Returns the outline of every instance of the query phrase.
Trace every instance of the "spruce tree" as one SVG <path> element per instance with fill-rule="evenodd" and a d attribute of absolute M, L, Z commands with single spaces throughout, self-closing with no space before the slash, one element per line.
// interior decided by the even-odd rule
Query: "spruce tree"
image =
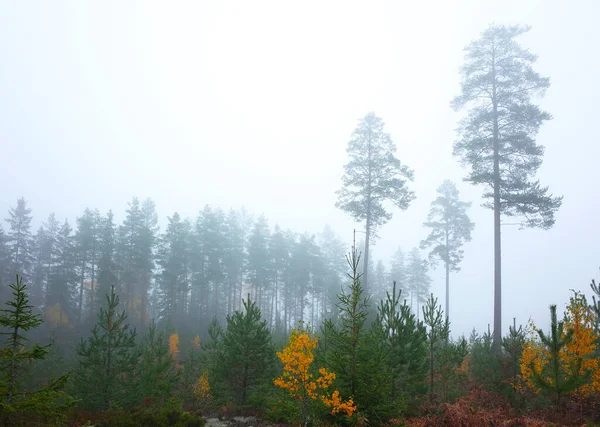
<path fill-rule="evenodd" d="M 98 321 L 87 340 L 81 340 L 77 348 L 78 368 L 75 372 L 74 383 L 77 396 L 82 400 L 82 405 L 88 409 L 99 411 L 117 408 L 125 408 L 135 403 L 135 383 L 136 367 L 139 356 L 139 350 L 136 346 L 135 339 L 137 334 L 135 329 L 130 329 L 129 325 L 125 323 L 127 317 L 124 310 L 118 315 L 119 298 L 115 293 L 114 288 L 111 288 L 111 293 L 106 296 L 105 307 L 101 307 L 98 316 Z"/>
<path fill-rule="evenodd" d="M 10 256 L 8 244 L 8 238 L 4 230 L 0 224 L 0 300 L 4 301 L 7 300 L 8 295 L 8 285 L 10 282 Z"/>
<path fill-rule="evenodd" d="M 271 334 L 267 327 L 267 322 L 261 319 L 261 312 L 256 303 L 248 298 L 243 301 L 243 311 L 237 311 L 227 317 L 227 326 L 222 339 L 222 355 L 219 368 L 222 377 L 228 387 L 230 396 L 241 405 L 247 405 L 249 397 L 257 387 L 269 381 L 274 367 L 275 354 L 271 339 Z"/>
<path fill-rule="evenodd" d="M 9 217 L 5 220 L 9 225 L 7 232 L 7 241 L 11 258 L 10 273 L 13 277 L 17 274 L 29 280 L 31 273 L 31 268 L 33 261 L 33 256 L 32 252 L 33 246 L 33 242 L 31 234 L 31 222 L 32 220 L 31 209 L 27 207 L 27 202 L 23 197 L 17 200 L 17 206 L 9 209 Z"/>
<path fill-rule="evenodd" d="M 13 296 L 11 300 L 6 301 L 7 308 L 0 310 L 0 326 L 3 330 L 0 334 L 6 337 L 3 347 L 0 351 L 0 394 L 2 398 L 0 402 L 0 420 L 11 425 L 11 418 L 13 414 L 37 414 L 55 420 L 62 416 L 61 412 L 73 406 L 74 401 L 63 391 L 69 377 L 69 373 L 63 375 L 56 379 L 50 379 L 47 385 L 37 390 L 27 390 L 22 383 L 24 370 L 30 363 L 45 359 L 49 351 L 47 346 L 42 346 L 36 343 L 29 350 L 25 347 L 28 340 L 23 334 L 42 325 L 42 316 L 33 313 L 33 306 L 29 304 L 29 297 L 27 293 L 27 287 L 23 282 L 23 278 L 17 275 L 16 280 L 10 287 Z"/>
<path fill-rule="evenodd" d="M 426 239 L 421 242 L 421 248 L 431 248 L 429 258 L 434 266 L 438 260 L 444 263 L 446 278 L 445 314 L 448 319 L 449 317 L 450 271 L 456 272 L 460 271 L 459 263 L 462 261 L 464 253 L 462 249 L 463 244 L 471 240 L 471 232 L 474 227 L 467 214 L 466 210 L 472 203 L 460 201 L 458 190 L 453 182 L 446 179 L 437 190 L 438 196 L 431 204 L 431 208 L 424 226 L 431 229 Z"/>
<path fill-rule="evenodd" d="M 138 383 L 139 397 L 145 399 L 149 399 L 153 402 L 164 402 L 171 396 L 176 386 L 179 379 L 179 373 L 169 351 L 169 342 L 163 331 L 158 331 L 156 324 L 153 320 L 147 332 L 144 337 L 141 344 L 141 354 L 138 366 L 139 376 Z"/>
<path fill-rule="evenodd" d="M 453 108 L 457 110 L 471 105 L 468 115 L 460 123 L 458 131 L 459 136 L 454 146 L 454 155 L 459 156 L 463 164 L 471 166 L 471 170 L 464 180 L 475 185 L 484 185 L 489 190 L 484 193 L 485 205 L 494 211 L 494 258 L 495 264 L 494 287 L 494 344 L 496 351 L 500 353 L 502 336 L 501 295 L 501 216 L 525 218 L 521 226 L 548 229 L 555 223 L 554 215 L 562 203 L 562 197 L 555 197 L 534 177 L 542 162 L 544 148 L 536 143 L 535 138 L 542 123 L 550 119 L 550 115 L 531 102 L 531 96 L 543 94 L 550 85 L 550 80 L 536 73 L 532 67 L 537 57 L 519 45 L 514 39 L 528 31 L 531 27 L 491 25 L 481 36 L 466 47 L 465 63 L 461 68 L 461 94 L 452 101 Z"/>
<path fill-rule="evenodd" d="M 356 220 L 360 222 L 365 221 L 365 230 L 366 234 L 364 258 L 363 281 L 365 288 L 370 292 L 368 279 L 369 263 L 369 247 L 376 235 L 376 229 L 386 223 L 393 216 L 385 208 L 384 203 L 389 202 L 404 211 L 415 197 L 413 192 L 408 189 L 407 182 L 413 180 L 413 172 L 396 157 L 396 147 L 389 134 L 384 131 L 384 122 L 371 111 L 359 123 L 353 133 L 346 150 L 350 160 L 344 167 L 344 174 L 342 178 L 342 188 L 336 192 L 338 198 L 335 206 L 350 214 Z"/>

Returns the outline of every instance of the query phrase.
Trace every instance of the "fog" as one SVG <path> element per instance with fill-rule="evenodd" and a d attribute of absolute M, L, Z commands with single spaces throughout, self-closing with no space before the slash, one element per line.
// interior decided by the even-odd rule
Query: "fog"
<path fill-rule="evenodd" d="M 3 219 L 19 197 L 25 197 L 34 213 L 33 232 L 51 211 L 73 222 L 86 207 L 115 211 L 117 223 L 122 221 L 128 201 L 135 196 L 155 200 L 163 230 L 167 217 L 177 210 L 184 217 L 193 217 L 207 204 L 227 209 L 243 207 L 293 231 L 319 233 L 327 223 L 351 246 L 352 230 L 365 227 L 334 206 L 347 156 L 345 148 L 358 120 L 371 110 L 381 117 L 398 148 L 397 157 L 415 171 L 415 200 L 405 212 L 392 208 L 393 219 L 380 229 L 371 259 L 388 262 L 399 245 L 407 252 L 428 234 L 421 226 L 443 179 L 455 180 L 463 199 L 474 203 L 469 213 L 475 224 L 472 241 L 466 244 L 462 271 L 452 275 L 450 316 L 454 335 L 484 329 L 493 322 L 493 212 L 480 207 L 482 189 L 460 181 L 467 174 L 451 151 L 460 114 L 453 111 L 448 104 L 459 91 L 459 68 L 464 58 L 463 48 L 491 23 L 532 25 L 532 30 L 519 41 L 539 56 L 535 69 L 553 83 L 544 98 L 533 100 L 554 117 L 543 125 L 536 141 L 547 148 L 538 177 L 554 194 L 565 196 L 554 227 L 549 231 L 503 226 L 503 333 L 515 317 L 522 324 L 531 316 L 544 325 L 552 302 L 563 308 L 572 288 L 588 292 L 590 279 L 599 277 L 598 220 L 599 205 L 596 184 L 600 179 L 600 131 L 594 120 L 600 95 L 598 49 L 600 5 L 597 1 L 472 1 L 452 2 L 273 2 L 62 2 L 0 2 L 0 158 L 0 208 Z M 433 293 L 443 299 L 444 272 L 441 267 L 431 273 Z"/>

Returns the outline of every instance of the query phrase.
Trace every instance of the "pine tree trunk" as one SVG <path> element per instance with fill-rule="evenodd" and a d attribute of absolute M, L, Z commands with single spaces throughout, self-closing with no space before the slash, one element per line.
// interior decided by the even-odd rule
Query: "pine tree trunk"
<path fill-rule="evenodd" d="M 81 325 L 82 318 L 83 296 L 84 288 L 85 270 L 86 260 L 84 256 L 82 263 L 82 270 L 80 282 L 79 302 L 78 305 L 78 324 Z"/>
<path fill-rule="evenodd" d="M 10 361 L 9 380 L 7 390 L 7 404 L 11 404 L 15 386 L 16 380 L 16 360 L 18 353 L 18 344 L 19 328 L 15 327 L 12 334 L 12 353 Z"/>
<path fill-rule="evenodd" d="M 446 256 L 445 263 L 446 283 L 445 314 L 446 320 L 449 320 L 449 293 L 450 271 L 450 265 L 449 236 L 449 232 L 448 225 L 446 222 L 445 239 Z"/>
<path fill-rule="evenodd" d="M 433 403 L 434 399 L 434 343 L 433 332 L 432 330 L 432 335 L 430 338 L 430 390 L 430 403 Z"/>
<path fill-rule="evenodd" d="M 492 96 L 493 112 L 493 149 L 494 163 L 493 167 L 494 179 L 494 338 L 493 342 L 495 352 L 500 354 L 501 348 L 501 338 L 502 334 L 501 329 L 501 232 L 501 211 L 500 188 L 501 182 L 500 177 L 499 152 L 500 148 L 498 122 L 498 108 L 496 94 L 496 83 L 495 66 L 493 66 L 493 92 Z"/>
<path fill-rule="evenodd" d="M 370 236 L 371 228 L 371 217 L 370 200 L 368 204 L 366 224 L 365 251 L 364 265 L 363 272 L 363 277 L 362 281 L 364 290 L 366 294 L 369 294 L 368 281 L 369 257 Z"/>

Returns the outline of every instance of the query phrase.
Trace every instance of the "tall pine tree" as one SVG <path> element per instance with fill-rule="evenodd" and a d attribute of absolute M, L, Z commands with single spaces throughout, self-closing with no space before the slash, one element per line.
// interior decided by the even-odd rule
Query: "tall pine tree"
<path fill-rule="evenodd" d="M 542 123 L 550 119 L 550 115 L 531 102 L 531 96 L 543 94 L 550 85 L 550 80 L 534 71 L 532 66 L 537 57 L 518 44 L 514 39 L 528 31 L 530 27 L 493 25 L 483 32 L 480 37 L 466 47 L 465 63 L 461 68 L 461 94 L 452 100 L 452 106 L 457 110 L 471 105 L 468 115 L 461 121 L 458 131 L 459 136 L 454 145 L 454 155 L 459 156 L 463 164 L 471 166 L 471 170 L 464 180 L 475 185 L 484 185 L 489 190 L 484 193 L 485 205 L 494 211 L 494 256 L 495 264 L 494 287 L 494 346 L 499 353 L 501 347 L 502 327 L 501 300 L 501 215 L 524 218 L 522 226 L 548 229 L 555 223 L 554 215 L 562 203 L 562 197 L 555 197 L 534 177 L 542 162 L 544 148 L 535 142 L 535 138 Z"/>
<path fill-rule="evenodd" d="M 375 238 L 377 228 L 386 223 L 393 216 L 385 209 L 384 202 L 390 202 L 400 209 L 405 210 L 415 197 L 414 193 L 408 189 L 407 182 L 413 180 L 413 172 L 396 157 L 396 147 L 389 134 L 384 131 L 384 122 L 371 111 L 359 123 L 348 144 L 347 151 L 350 160 L 344 167 L 344 174 L 342 178 L 342 188 L 336 192 L 338 198 L 336 206 L 351 215 L 356 220 L 360 222 L 365 221 L 365 229 L 366 233 L 365 244 L 363 279 L 365 290 L 369 291 L 368 273 L 369 269 L 369 245 Z"/>
<path fill-rule="evenodd" d="M 431 229 L 426 239 L 421 242 L 421 248 L 431 248 L 429 258 L 433 265 L 440 259 L 444 264 L 446 277 L 445 313 L 446 318 L 449 318 L 450 271 L 460 272 L 459 264 L 462 260 L 464 253 L 462 249 L 463 244 L 471 240 L 471 233 L 475 224 L 469 220 L 466 210 L 472 203 L 460 201 L 458 190 L 453 182 L 446 179 L 437 190 L 438 196 L 431 204 L 431 208 L 424 226 Z"/>

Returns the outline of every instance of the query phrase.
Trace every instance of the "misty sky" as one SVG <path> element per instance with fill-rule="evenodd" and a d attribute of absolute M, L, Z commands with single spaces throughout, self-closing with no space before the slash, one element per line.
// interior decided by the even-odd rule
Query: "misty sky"
<path fill-rule="evenodd" d="M 461 273 L 451 275 L 451 317 L 454 333 L 484 330 L 493 319 L 493 213 L 480 207 L 481 190 L 460 181 L 466 172 L 451 154 L 458 114 L 448 104 L 458 92 L 462 49 L 490 24 L 529 24 L 534 28 L 520 41 L 540 57 L 535 70 L 551 78 L 552 86 L 540 104 L 555 117 L 541 128 L 538 141 L 547 147 L 539 177 L 554 193 L 566 196 L 552 231 L 503 229 L 503 333 L 515 317 L 524 324 L 529 316 L 546 325 L 549 304 L 557 302 L 562 312 L 571 288 L 588 291 L 591 277 L 600 277 L 599 203 L 597 185 L 600 180 L 600 132 L 596 117 L 600 95 L 598 54 L 600 1 L 576 1 L 338 1 L 211 1 L 170 2 L 132 1 L 0 1 L 0 209 L 3 218 L 19 196 L 25 197 L 34 211 L 36 229 L 51 211 L 73 222 L 85 207 L 114 210 L 119 222 L 132 196 L 154 199 L 162 222 L 175 211 L 193 218 L 206 203 L 226 209 L 242 207 L 298 232 L 319 232 L 327 222 L 349 243 L 355 226 L 351 218 L 334 207 L 336 189 L 340 187 L 346 144 L 358 120 L 371 110 L 381 117 L 398 148 L 398 157 L 415 171 L 416 200 L 406 212 L 394 211 L 394 217 L 382 230 L 372 255 L 387 262 L 399 244 L 407 251 L 427 235 L 422 225 L 438 186 L 446 177 L 457 181 L 463 199 L 474 202 L 469 214 L 476 224 L 472 242 L 467 244 Z M 432 272 L 432 290 L 443 300 L 444 272 Z"/>

